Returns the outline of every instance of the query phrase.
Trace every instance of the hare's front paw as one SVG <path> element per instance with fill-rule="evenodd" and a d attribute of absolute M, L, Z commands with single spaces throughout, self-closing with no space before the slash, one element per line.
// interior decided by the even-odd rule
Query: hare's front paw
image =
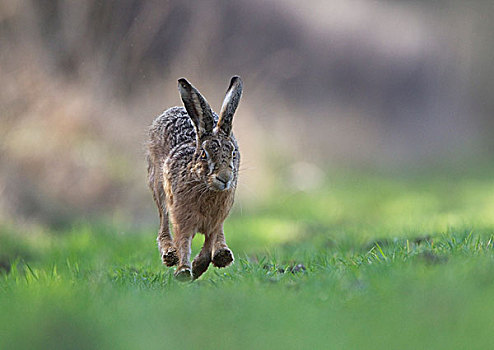
<path fill-rule="evenodd" d="M 196 279 L 198 278 L 207 270 L 209 265 L 211 261 L 211 259 L 210 255 L 198 255 L 194 260 L 192 263 L 192 270 L 193 278 Z"/>
<path fill-rule="evenodd" d="M 162 260 L 165 265 L 169 267 L 173 266 L 178 264 L 179 261 L 177 253 L 176 248 L 172 246 L 166 248 L 164 248 L 162 252 Z"/>
<path fill-rule="evenodd" d="M 178 281 L 183 282 L 191 281 L 192 279 L 192 274 L 191 270 L 189 266 L 183 265 L 185 266 L 182 266 L 178 267 L 174 274 L 175 277 Z"/>
<path fill-rule="evenodd" d="M 212 259 L 213 265 L 219 268 L 226 267 L 230 265 L 233 261 L 234 259 L 233 254 L 230 249 L 226 248 L 221 248 L 215 252 Z"/>

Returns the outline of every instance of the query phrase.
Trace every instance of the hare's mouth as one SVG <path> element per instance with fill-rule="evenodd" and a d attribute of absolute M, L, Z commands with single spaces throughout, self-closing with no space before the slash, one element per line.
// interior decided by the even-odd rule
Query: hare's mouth
<path fill-rule="evenodd" d="M 231 180 L 224 181 L 224 180 L 218 177 L 214 177 L 211 181 L 210 186 L 213 190 L 218 191 L 225 191 L 230 189 L 231 187 Z"/>

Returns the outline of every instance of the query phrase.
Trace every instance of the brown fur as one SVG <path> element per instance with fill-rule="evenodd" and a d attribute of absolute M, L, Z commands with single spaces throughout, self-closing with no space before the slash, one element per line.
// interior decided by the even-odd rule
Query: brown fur
<path fill-rule="evenodd" d="M 175 275 L 179 280 L 196 279 L 204 273 L 211 262 L 217 267 L 229 266 L 234 260 L 233 255 L 226 243 L 223 230 L 223 224 L 233 204 L 240 160 L 237 143 L 231 131 L 232 120 L 240 99 L 243 84 L 239 77 L 233 77 L 228 88 L 219 118 L 210 108 L 203 96 L 185 79 L 179 79 L 179 90 L 185 107 L 174 107 L 167 110 L 154 121 L 150 129 L 147 155 L 148 163 L 148 183 L 159 211 L 160 225 L 157 239 L 163 263 L 169 266 L 178 265 Z M 191 239 L 199 232 L 205 235 L 205 242 L 200 252 L 190 265 Z M 169 218 L 174 234 L 172 239 L 169 226 Z"/>

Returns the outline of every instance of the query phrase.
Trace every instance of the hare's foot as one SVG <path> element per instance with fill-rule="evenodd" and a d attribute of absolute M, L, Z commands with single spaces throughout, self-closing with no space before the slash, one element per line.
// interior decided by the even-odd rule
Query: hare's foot
<path fill-rule="evenodd" d="M 189 266 L 184 265 L 179 267 L 178 267 L 174 274 L 175 277 L 178 281 L 183 282 L 187 282 L 192 280 L 192 274 L 191 270 Z"/>
<path fill-rule="evenodd" d="M 234 260 L 233 254 L 229 248 L 225 247 L 221 248 L 214 253 L 212 260 L 213 265 L 219 268 L 226 267 L 230 265 Z"/>
<path fill-rule="evenodd" d="M 194 279 L 198 278 L 207 270 L 209 265 L 211 261 L 211 259 L 209 255 L 199 255 L 193 260 L 192 267 L 192 274 Z"/>
<path fill-rule="evenodd" d="M 162 260 L 165 265 L 169 267 L 173 266 L 178 264 L 179 261 L 176 248 L 172 246 L 167 246 L 169 247 L 165 247 L 162 251 Z"/>

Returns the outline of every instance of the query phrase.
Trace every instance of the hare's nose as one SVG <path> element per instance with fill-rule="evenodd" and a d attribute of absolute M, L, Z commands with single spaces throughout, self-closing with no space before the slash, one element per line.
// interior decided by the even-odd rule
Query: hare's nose
<path fill-rule="evenodd" d="M 223 170 L 222 170 L 216 175 L 216 179 L 226 184 L 227 184 L 231 181 L 233 176 L 232 171 L 225 169 Z"/>

